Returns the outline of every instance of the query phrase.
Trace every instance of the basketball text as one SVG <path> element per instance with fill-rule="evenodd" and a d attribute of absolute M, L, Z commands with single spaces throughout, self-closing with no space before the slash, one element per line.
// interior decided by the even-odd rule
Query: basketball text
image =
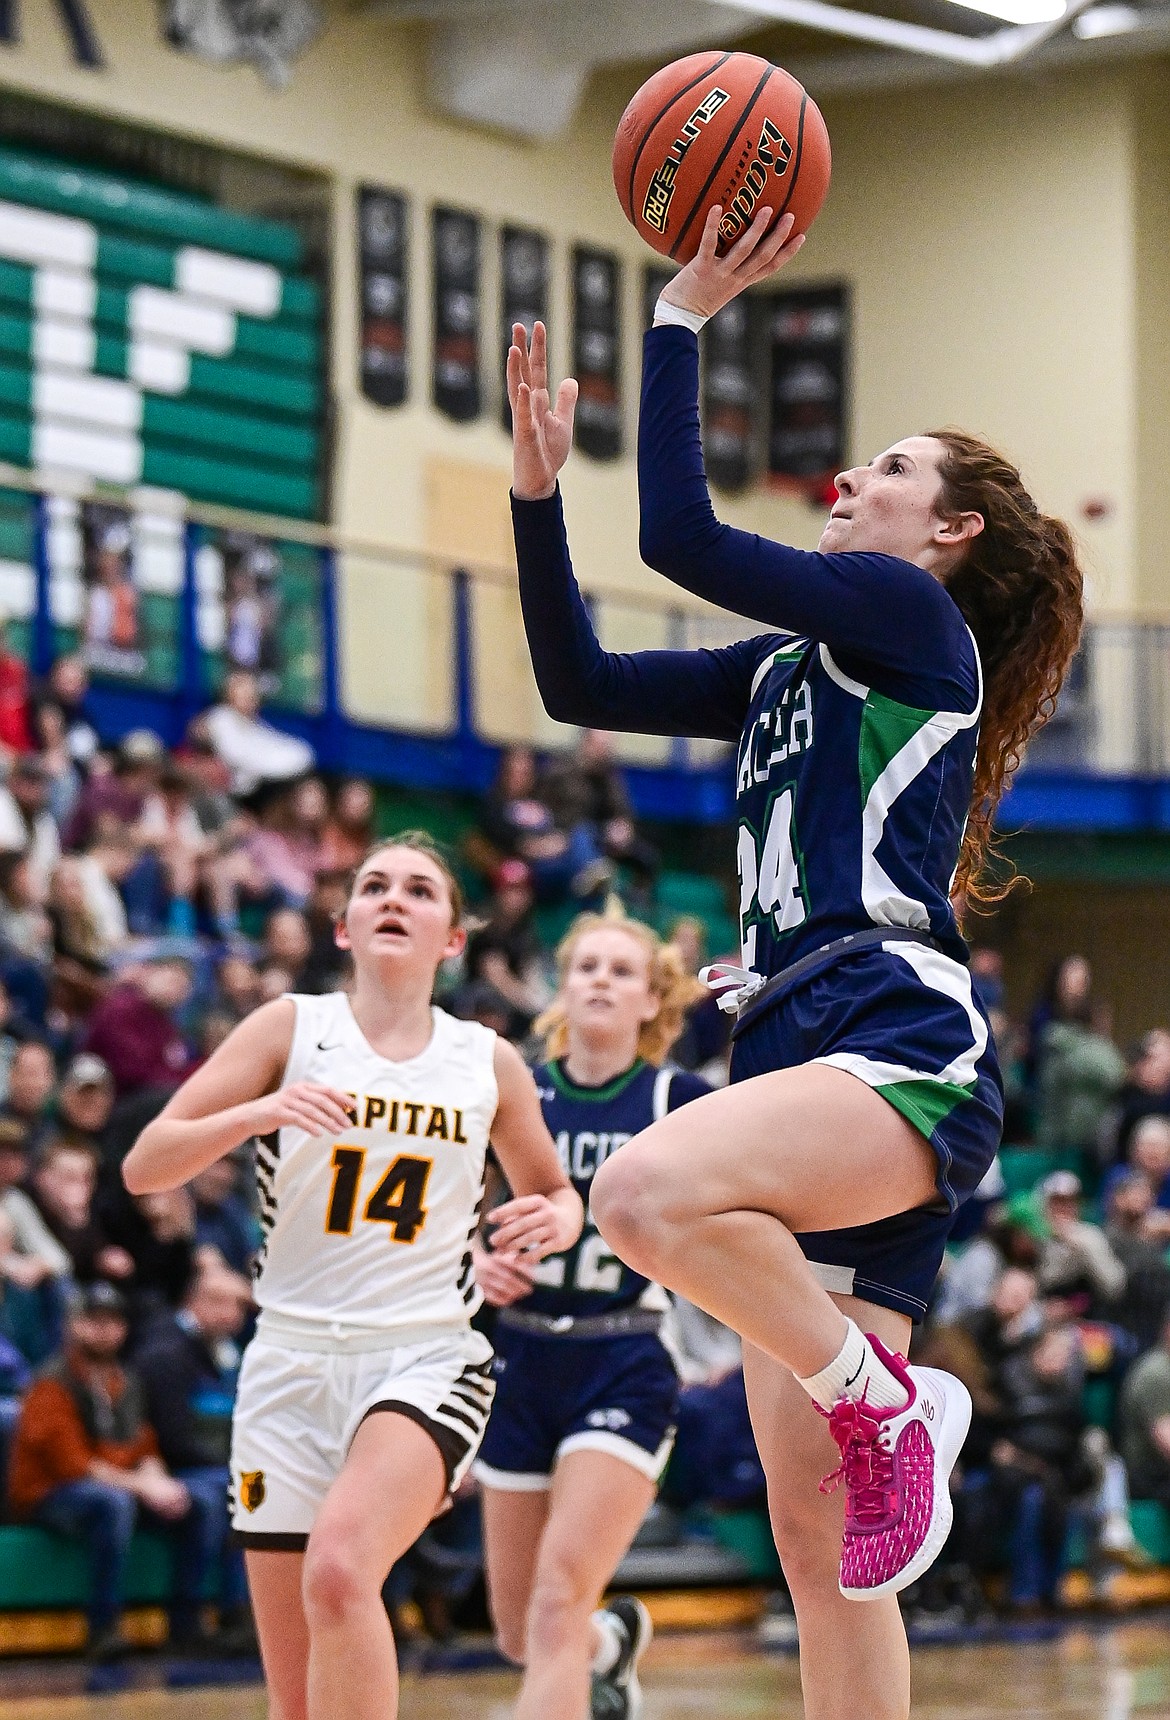
<path fill-rule="evenodd" d="M 729 99 L 728 93 L 717 86 L 709 92 L 682 127 L 666 158 L 653 176 L 647 189 L 643 210 L 643 218 L 656 232 L 665 233 L 677 172 L 690 148 L 700 135 L 700 131 Z"/>
<path fill-rule="evenodd" d="M 771 119 L 764 119 L 759 142 L 741 184 L 719 224 L 720 237 L 730 242 L 747 226 L 767 186 L 769 168 L 778 179 L 786 173 L 792 158 L 792 146 Z"/>

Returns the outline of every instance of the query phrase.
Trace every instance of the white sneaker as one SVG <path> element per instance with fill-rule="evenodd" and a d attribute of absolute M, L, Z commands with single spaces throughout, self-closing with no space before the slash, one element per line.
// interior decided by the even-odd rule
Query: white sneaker
<path fill-rule="evenodd" d="M 634 1596 L 618 1596 L 605 1604 L 605 1610 L 618 1621 L 624 1642 L 617 1660 L 607 1673 L 596 1675 L 592 1679 L 591 1702 L 591 1720 L 639 1720 L 643 1706 L 643 1698 L 637 1675 L 638 1664 L 653 1636 L 652 1622 L 646 1606 Z"/>

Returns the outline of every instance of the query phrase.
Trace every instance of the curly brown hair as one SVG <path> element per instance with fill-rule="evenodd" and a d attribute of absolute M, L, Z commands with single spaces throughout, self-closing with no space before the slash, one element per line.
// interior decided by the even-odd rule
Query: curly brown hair
<path fill-rule="evenodd" d="M 1052 715 L 1063 680 L 1077 649 L 1083 624 L 1083 575 L 1073 534 L 1064 521 L 1041 513 L 1024 486 L 1017 468 L 987 443 L 964 432 L 949 428 L 926 433 L 946 448 L 939 469 L 943 486 L 935 510 L 943 519 L 974 511 L 983 517 L 984 528 L 945 583 L 978 644 L 984 675 L 984 698 L 970 807 L 952 893 L 977 906 L 1001 901 L 1016 881 L 1015 876 L 993 880 L 981 875 L 993 844 L 995 812 L 1027 743 Z"/>

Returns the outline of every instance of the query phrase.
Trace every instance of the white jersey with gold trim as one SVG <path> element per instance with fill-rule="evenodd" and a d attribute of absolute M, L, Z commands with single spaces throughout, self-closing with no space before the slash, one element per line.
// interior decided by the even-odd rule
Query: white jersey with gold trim
<path fill-rule="evenodd" d="M 477 1023 L 460 1021 L 433 1007 L 433 1033 L 425 1050 L 408 1062 L 394 1063 L 377 1054 L 357 1025 L 346 993 L 320 996 L 294 995 L 295 1029 L 282 1086 L 307 1079 L 347 1092 L 353 1099 L 354 1126 L 341 1134 L 315 1137 L 288 1125 L 257 1144 L 257 1171 L 264 1238 L 257 1269 L 256 1296 L 263 1330 L 290 1329 L 329 1337 L 416 1342 L 432 1331 L 464 1327 L 481 1300 L 471 1265 L 470 1246 L 483 1196 L 486 1148 L 499 1097 L 494 1070 L 495 1033 Z"/>

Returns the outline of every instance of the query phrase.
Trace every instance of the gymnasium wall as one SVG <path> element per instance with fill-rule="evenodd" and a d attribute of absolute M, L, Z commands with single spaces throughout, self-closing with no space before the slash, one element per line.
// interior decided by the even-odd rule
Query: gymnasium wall
<path fill-rule="evenodd" d="M 1134 117 L 1137 271 L 1137 459 L 1135 508 L 1137 521 L 1135 600 L 1142 608 L 1170 610 L 1170 511 L 1163 504 L 1170 467 L 1170 111 L 1164 65 L 1149 66 L 1135 85 Z"/>
<path fill-rule="evenodd" d="M 1165 383 L 1144 373 L 1138 344 L 1161 324 L 1164 372 L 1166 270 L 1151 238 L 1136 239 L 1137 207 L 1166 196 L 1165 153 L 1142 129 L 1156 103 L 1156 78 L 1137 64 L 1081 73 L 937 86 L 825 102 L 835 153 L 834 187 L 812 241 L 785 281 L 847 280 L 854 296 L 852 448 L 859 459 L 911 430 L 955 420 L 999 439 L 1021 462 L 1044 504 L 1077 520 L 1093 570 L 1097 602 L 1111 606 L 1166 603 L 1170 590 L 1161 526 L 1139 525 L 1140 473 L 1170 439 Z M 424 35 L 330 0 L 330 30 L 296 65 L 289 90 L 277 94 L 246 68 L 213 68 L 168 49 L 156 33 L 154 8 L 89 0 L 109 65 L 97 74 L 74 66 L 52 8 L 25 7 L 22 45 L 0 51 L 0 83 L 325 175 L 331 186 L 335 241 L 330 313 L 336 436 L 331 518 L 342 531 L 379 542 L 486 556 L 507 553 L 507 446 L 490 386 L 480 421 L 457 427 L 430 409 L 429 206 L 440 201 L 541 228 L 554 239 L 551 315 L 554 363 L 564 364 L 568 305 L 567 248 L 575 239 L 598 242 L 626 256 L 624 336 L 628 449 L 635 421 L 642 266 L 649 258 L 621 217 L 608 178 L 613 124 L 639 76 L 627 72 L 595 79 L 571 136 L 542 147 L 454 127 L 426 110 L 422 100 Z M 403 409 L 378 410 L 358 393 L 354 189 L 365 181 L 411 194 L 411 399 Z M 361 717 L 401 720 L 404 673 L 424 704 L 433 691 L 434 590 L 417 576 L 385 578 L 376 562 L 352 560 L 342 568 L 348 706 Z M 636 560 L 636 504 L 631 457 L 600 465 L 577 454 L 565 484 L 577 564 L 582 577 L 639 593 L 652 582 Z M 481 657 L 498 733 L 525 726 L 533 695 L 516 657 L 515 608 L 503 593 L 483 599 Z M 812 544 L 820 519 L 806 504 L 760 489 L 720 505 L 726 519 Z M 636 608 L 613 611 L 612 643 L 650 643 L 658 623 Z M 484 366 L 495 388 L 498 313 L 489 263 L 483 305 Z M 1098 522 L 1079 518 L 1088 498 L 1107 504 Z M 495 234 L 487 233 L 484 262 L 495 261 Z"/>

